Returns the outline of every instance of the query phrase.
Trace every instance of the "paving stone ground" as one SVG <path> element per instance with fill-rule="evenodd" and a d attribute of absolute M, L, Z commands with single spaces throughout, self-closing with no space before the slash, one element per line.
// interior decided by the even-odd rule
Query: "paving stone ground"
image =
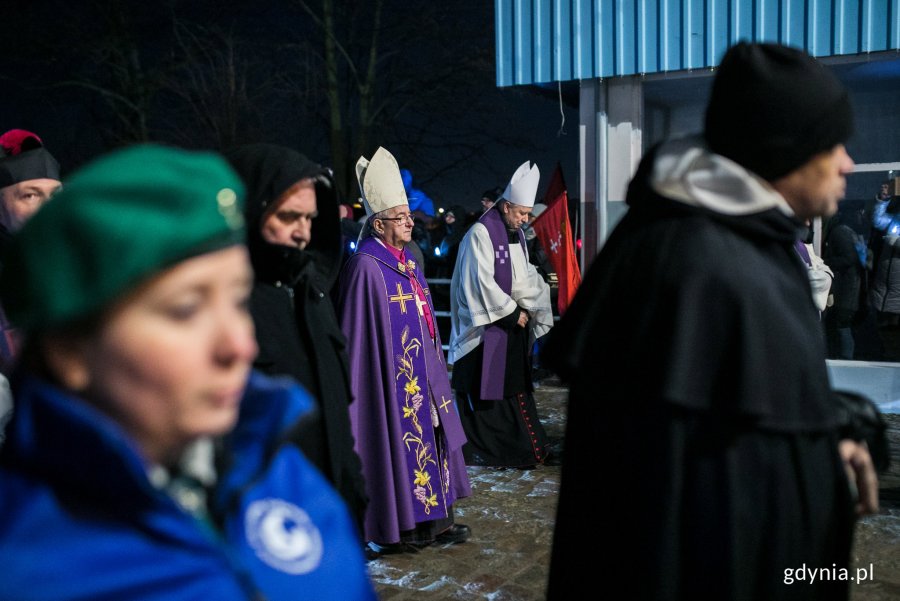
<path fill-rule="evenodd" d="M 854 564 L 861 569 L 871 565 L 875 574 L 871 582 L 860 583 L 851 588 L 851 601 L 893 601 L 900 600 L 900 414 L 885 415 L 889 427 L 888 434 L 890 439 L 892 460 L 889 471 L 880 477 L 879 494 L 881 506 L 881 514 L 863 519 L 857 526 L 853 556 Z"/>
<path fill-rule="evenodd" d="M 444 600 L 536 601 L 544 599 L 560 477 L 559 465 L 545 465 L 532 470 L 481 468 L 467 468 L 474 495 L 457 503 L 457 521 L 470 525 L 474 534 L 465 544 L 422 549 L 419 553 L 388 556 L 369 562 L 368 566 L 380 598 L 385 601 L 426 600 Z M 852 601 L 877 601 L 900 600 L 900 415 L 889 415 L 893 450 L 892 470 L 881 481 L 882 514 L 862 520 L 857 529 L 854 560 L 859 567 L 873 565 L 874 580 L 852 586 Z M 557 451 L 562 448 L 567 390 L 551 382 L 540 387 L 535 394 L 539 414 Z"/>

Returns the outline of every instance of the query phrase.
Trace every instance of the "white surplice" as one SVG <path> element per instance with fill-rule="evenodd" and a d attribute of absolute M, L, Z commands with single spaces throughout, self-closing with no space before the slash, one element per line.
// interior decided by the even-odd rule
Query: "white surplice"
<path fill-rule="evenodd" d="M 448 357 L 448 363 L 453 363 L 473 350 L 482 342 L 485 326 L 512 313 L 518 305 L 530 314 L 528 325 L 531 342 L 548 332 L 553 324 L 549 287 L 527 258 L 527 250 L 520 244 L 509 244 L 509 259 L 512 270 L 512 285 L 510 295 L 503 292 L 494 279 L 495 252 L 487 229 L 482 223 L 475 223 L 461 241 L 458 256 L 451 283 L 451 333 Z"/>

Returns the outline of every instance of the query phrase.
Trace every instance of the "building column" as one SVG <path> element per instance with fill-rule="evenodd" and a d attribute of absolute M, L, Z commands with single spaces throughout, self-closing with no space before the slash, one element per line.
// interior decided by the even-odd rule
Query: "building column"
<path fill-rule="evenodd" d="M 599 251 L 611 231 L 627 210 L 624 202 L 628 184 L 636 170 L 643 152 L 642 141 L 643 91 L 640 77 L 625 77 L 605 80 L 598 79 L 582 81 L 580 92 L 580 123 L 579 134 L 581 167 L 581 210 L 582 266 L 585 270 Z"/>

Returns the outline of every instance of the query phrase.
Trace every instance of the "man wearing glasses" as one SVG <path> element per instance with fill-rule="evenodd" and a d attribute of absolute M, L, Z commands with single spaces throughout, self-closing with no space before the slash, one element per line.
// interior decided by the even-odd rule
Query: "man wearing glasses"
<path fill-rule="evenodd" d="M 351 384 L 354 400 L 350 407 L 352 430 L 363 467 L 369 504 L 363 527 L 369 556 L 415 550 L 433 543 L 450 544 L 466 541 L 470 528 L 453 522 L 454 500 L 471 494 L 461 451 L 465 438 L 454 404 L 429 291 L 420 265 L 406 255 L 405 246 L 412 238 L 413 221 L 396 160 L 389 152 L 380 147 L 370 161 L 361 156 L 355 169 L 368 218 L 358 250 L 348 261 L 341 274 L 339 310 L 341 325 L 349 345 Z"/>

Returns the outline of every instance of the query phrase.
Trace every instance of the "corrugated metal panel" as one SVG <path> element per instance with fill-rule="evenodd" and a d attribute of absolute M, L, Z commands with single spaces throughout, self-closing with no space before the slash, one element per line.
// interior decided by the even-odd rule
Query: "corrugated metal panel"
<path fill-rule="evenodd" d="M 727 47 L 739 40 L 778 42 L 802 48 L 816 56 L 844 55 L 900 49 L 900 0 L 495 0 L 497 84 L 503 86 L 713 67 L 717 64 Z"/>

